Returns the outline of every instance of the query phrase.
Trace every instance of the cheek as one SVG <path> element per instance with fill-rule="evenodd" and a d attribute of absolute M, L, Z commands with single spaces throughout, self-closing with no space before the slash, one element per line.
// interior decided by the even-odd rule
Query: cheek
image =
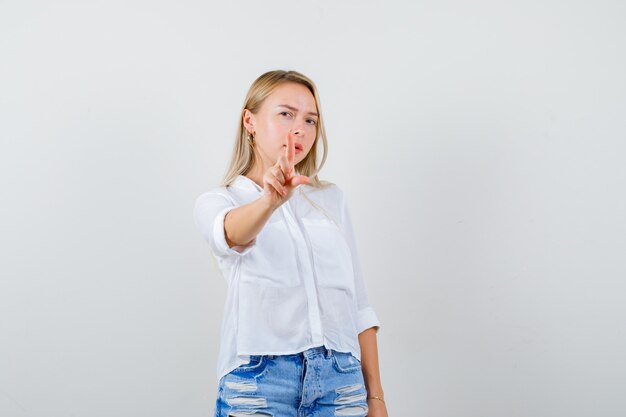
<path fill-rule="evenodd" d="M 277 121 L 268 125 L 266 130 L 267 138 L 266 142 L 269 146 L 271 150 L 268 149 L 269 152 L 276 152 L 277 157 L 284 153 L 285 149 L 283 146 L 286 142 L 289 129 L 288 127 L 283 126 L 281 122 Z"/>
<path fill-rule="evenodd" d="M 315 141 L 313 137 L 311 138 L 313 139 L 308 140 L 305 146 L 307 147 L 305 149 L 307 153 L 312 149 L 315 143 Z"/>
<path fill-rule="evenodd" d="M 309 141 L 311 144 L 315 141 L 317 133 L 317 130 L 315 126 L 311 126 L 307 133 L 308 133 L 307 137 Z"/>
<path fill-rule="evenodd" d="M 272 139 L 276 140 L 285 136 L 288 129 L 284 122 L 282 122 L 279 120 L 268 123 L 267 128 L 267 132 Z"/>

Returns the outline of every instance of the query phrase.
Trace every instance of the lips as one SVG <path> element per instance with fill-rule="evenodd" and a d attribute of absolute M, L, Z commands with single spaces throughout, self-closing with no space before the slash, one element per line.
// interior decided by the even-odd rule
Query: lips
<path fill-rule="evenodd" d="M 298 150 L 302 151 L 303 149 L 302 145 L 299 143 L 295 143 L 295 147 L 297 151 Z"/>

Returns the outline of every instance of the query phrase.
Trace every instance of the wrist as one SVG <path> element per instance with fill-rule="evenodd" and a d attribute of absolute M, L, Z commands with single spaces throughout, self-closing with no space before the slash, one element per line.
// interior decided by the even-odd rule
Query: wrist
<path fill-rule="evenodd" d="M 371 397 L 376 396 L 381 398 L 384 399 L 384 392 L 381 386 L 377 386 L 379 387 L 366 387 L 367 395 L 369 397 Z"/>
<path fill-rule="evenodd" d="M 264 210 L 265 210 L 271 214 L 272 213 L 276 210 L 279 206 L 272 205 L 272 204 L 269 200 L 264 193 L 259 199 L 259 204 L 261 204 Z"/>
<path fill-rule="evenodd" d="M 379 401 L 385 404 L 384 396 L 382 394 L 380 395 L 369 395 L 368 393 L 367 398 L 368 402 L 371 401 Z"/>

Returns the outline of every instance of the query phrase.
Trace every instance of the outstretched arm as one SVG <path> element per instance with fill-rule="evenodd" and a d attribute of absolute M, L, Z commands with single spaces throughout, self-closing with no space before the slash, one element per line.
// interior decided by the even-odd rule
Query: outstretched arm
<path fill-rule="evenodd" d="M 250 245 L 263 228 L 275 209 L 289 199 L 298 185 L 308 183 L 308 176 L 291 176 L 294 172 L 294 160 L 295 156 L 294 133 L 289 131 L 284 154 L 280 156 L 275 164 L 264 173 L 263 182 L 264 191 L 261 197 L 250 203 L 236 208 L 228 212 L 225 218 L 224 225 L 226 241 L 230 247 L 237 245 Z"/>

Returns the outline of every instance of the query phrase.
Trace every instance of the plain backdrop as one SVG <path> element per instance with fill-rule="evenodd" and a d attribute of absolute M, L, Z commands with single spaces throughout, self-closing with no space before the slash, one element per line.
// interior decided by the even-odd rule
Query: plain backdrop
<path fill-rule="evenodd" d="M 626 416 L 626 154 L 626 7 L 623 1 L 262 1 L 0 1 L 0 243 L 0 417 L 211 417 L 216 393 L 215 372 L 219 330 L 226 287 L 192 218 L 194 198 L 219 183 L 229 161 L 243 98 L 254 79 L 269 69 L 295 69 L 312 78 L 318 86 L 329 139 L 329 156 L 320 176 L 341 186 L 349 199 L 371 302 L 383 325 L 378 335 L 381 375 L 390 416 L 467 417 Z"/>

